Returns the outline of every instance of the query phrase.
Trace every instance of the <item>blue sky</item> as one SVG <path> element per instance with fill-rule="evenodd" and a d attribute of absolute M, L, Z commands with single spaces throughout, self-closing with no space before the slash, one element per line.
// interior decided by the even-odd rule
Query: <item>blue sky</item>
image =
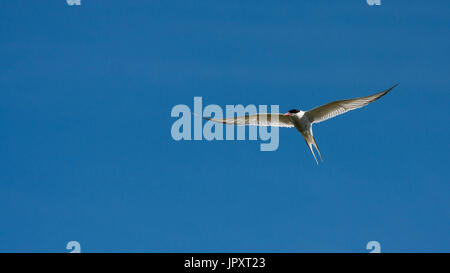
<path fill-rule="evenodd" d="M 342 1 L 146 1 L 82 1 L 82 6 L 68 6 L 64 0 L 47 1 L 4 1 L 0 10 L 0 206 L 0 252 L 66 252 L 67 241 L 79 240 L 83 252 L 364 252 L 367 241 L 378 240 L 383 252 L 449 252 L 450 244 L 449 105 L 450 2 L 446 1 L 382 1 L 382 6 L 368 6 L 364 0 Z M 280 148 L 274 152 L 259 152 L 259 141 L 173 141 L 169 130 L 175 120 L 170 115 L 172 107 L 178 104 L 193 106 L 193 96 L 203 96 L 203 105 L 252 104 L 279 104 L 281 111 L 297 108 L 306 110 L 332 100 L 362 96 L 386 89 L 396 83 L 401 84 L 381 100 L 364 108 L 315 126 L 315 136 L 325 161 L 317 167 L 300 134 L 292 129 L 280 129 Z"/>

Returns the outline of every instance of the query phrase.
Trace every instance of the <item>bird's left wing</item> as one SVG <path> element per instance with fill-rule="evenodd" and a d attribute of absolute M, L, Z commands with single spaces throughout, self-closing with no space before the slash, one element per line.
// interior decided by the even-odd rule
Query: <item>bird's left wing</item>
<path fill-rule="evenodd" d="M 321 122 L 355 109 L 363 107 L 367 105 L 372 102 L 377 100 L 386 94 L 395 87 L 397 86 L 397 84 L 392 87 L 386 90 L 373 95 L 353 99 L 341 100 L 332 102 L 315 108 L 305 113 L 312 123 L 316 123 Z"/>
<path fill-rule="evenodd" d="M 286 127 L 293 127 L 294 125 L 288 117 L 281 114 L 274 114 L 263 113 L 259 114 L 249 115 L 244 116 L 221 119 L 203 117 L 203 118 L 214 122 L 232 125 L 240 125 L 244 126 L 246 125 L 263 126 Z"/>

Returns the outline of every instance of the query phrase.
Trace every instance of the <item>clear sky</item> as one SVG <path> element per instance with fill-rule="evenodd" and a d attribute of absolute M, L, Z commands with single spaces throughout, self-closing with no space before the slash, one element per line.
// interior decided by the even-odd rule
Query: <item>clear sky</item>
<path fill-rule="evenodd" d="M 82 6 L 68 6 L 65 0 L 46 1 L 2 1 L 0 12 L 0 252 L 66 252 L 67 241 L 79 241 L 83 252 L 343 252 L 366 252 L 367 241 L 380 241 L 382 252 L 450 251 L 449 103 L 450 99 L 450 1 L 382 1 L 382 6 L 368 6 L 365 0 L 339 1 L 108 1 L 81 0 Z M 315 136 L 325 161 L 317 166 L 300 134 L 294 129 L 280 128 L 280 146 L 276 152 L 260 152 L 260 141 L 174 141 L 169 133 L 175 119 L 170 116 L 171 108 L 179 103 L 193 107 L 193 96 L 203 96 L 203 104 L 279 105 L 282 113 L 294 108 L 306 110 L 332 100 L 368 95 L 385 89 L 396 83 L 400 84 L 391 93 L 371 105 L 315 126 Z"/>

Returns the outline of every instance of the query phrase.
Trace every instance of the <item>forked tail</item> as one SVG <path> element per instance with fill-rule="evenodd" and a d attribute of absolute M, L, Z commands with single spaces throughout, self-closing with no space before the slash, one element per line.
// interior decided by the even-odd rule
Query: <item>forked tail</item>
<path fill-rule="evenodd" d="M 314 152 L 313 147 L 314 146 L 318 153 L 322 162 L 324 162 L 323 161 L 320 150 L 313 136 L 312 130 L 310 130 L 310 131 L 306 133 L 302 133 L 309 148 L 311 152 L 312 153 L 317 165 L 318 165 L 318 161 Z"/>

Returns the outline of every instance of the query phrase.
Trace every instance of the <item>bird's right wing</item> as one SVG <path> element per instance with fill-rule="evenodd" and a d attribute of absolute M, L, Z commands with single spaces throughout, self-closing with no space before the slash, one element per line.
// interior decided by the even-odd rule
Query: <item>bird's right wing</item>
<path fill-rule="evenodd" d="M 335 101 L 315 108 L 307 112 L 306 114 L 312 123 L 316 123 L 321 122 L 355 109 L 363 107 L 367 105 L 372 102 L 377 100 L 386 94 L 392 89 L 397 86 L 397 84 L 392 87 L 386 90 L 373 95 L 368 96 L 359 98 L 343 100 Z"/>
<path fill-rule="evenodd" d="M 214 122 L 231 125 L 241 125 L 243 126 L 248 125 L 263 126 L 286 127 L 293 127 L 294 125 L 288 117 L 281 114 L 275 114 L 261 113 L 263 114 L 245 115 L 247 116 L 234 117 L 222 119 L 211 118 L 203 117 L 203 118 Z"/>

